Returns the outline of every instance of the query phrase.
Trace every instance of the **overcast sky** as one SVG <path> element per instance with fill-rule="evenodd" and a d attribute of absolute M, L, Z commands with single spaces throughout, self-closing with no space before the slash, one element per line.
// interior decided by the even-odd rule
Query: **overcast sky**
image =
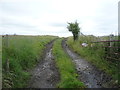
<path fill-rule="evenodd" d="M 100 36 L 112 34 L 117 34 L 118 32 L 118 1 L 120 0 L 1 0 L 0 3 L 0 34 L 13 34 L 15 33 L 19 35 L 21 34 L 24 35 L 52 35 L 65 36 L 69 36 L 73 35 L 67 30 L 67 22 L 74 22 L 77 20 L 81 28 L 81 32 L 86 35 L 93 35 Z"/>

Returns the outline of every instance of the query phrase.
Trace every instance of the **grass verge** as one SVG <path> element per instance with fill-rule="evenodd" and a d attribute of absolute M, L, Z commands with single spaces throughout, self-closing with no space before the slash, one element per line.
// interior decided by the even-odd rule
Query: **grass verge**
<path fill-rule="evenodd" d="M 61 45 L 62 39 L 57 39 L 59 40 L 56 40 L 53 46 L 53 54 L 55 58 L 56 63 L 60 73 L 60 77 L 61 79 L 59 84 L 58 85 L 59 88 L 81 88 L 85 87 L 83 83 L 78 80 L 77 77 L 78 76 L 75 70 L 75 67 L 72 61 L 69 56 L 65 53 Z"/>

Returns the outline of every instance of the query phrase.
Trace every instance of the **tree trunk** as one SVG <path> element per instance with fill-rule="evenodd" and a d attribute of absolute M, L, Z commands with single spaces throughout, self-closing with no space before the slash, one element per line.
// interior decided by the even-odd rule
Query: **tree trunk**
<path fill-rule="evenodd" d="M 75 38 L 75 34 L 73 34 L 73 36 L 74 42 L 76 39 Z"/>

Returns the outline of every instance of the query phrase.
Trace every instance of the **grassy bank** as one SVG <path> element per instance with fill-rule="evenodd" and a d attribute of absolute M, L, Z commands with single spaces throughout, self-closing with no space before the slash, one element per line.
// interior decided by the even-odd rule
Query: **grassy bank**
<path fill-rule="evenodd" d="M 61 43 L 62 39 L 57 39 L 59 40 L 55 41 L 53 48 L 53 54 L 55 58 L 56 63 L 60 73 L 60 79 L 61 77 L 60 82 L 58 85 L 59 88 L 79 88 L 84 87 L 83 83 L 78 80 L 77 77 L 78 76 L 75 70 L 75 68 L 74 64 L 73 64 L 71 59 L 70 58 L 64 51 L 61 45 Z"/>
<path fill-rule="evenodd" d="M 49 36 L 10 36 L 6 37 L 6 36 L 2 38 L 2 64 L 3 80 L 3 88 L 11 88 L 9 87 L 17 88 L 21 88 L 26 87 L 28 79 L 30 78 L 30 74 L 29 74 L 28 70 L 32 68 L 36 65 L 39 60 L 40 56 L 42 53 L 43 49 L 44 49 L 46 44 L 55 38 L 57 37 Z"/>
<path fill-rule="evenodd" d="M 76 41 L 74 42 L 72 38 L 73 37 L 69 37 L 67 41 L 68 44 L 70 48 L 71 48 L 76 52 L 86 59 L 87 60 L 92 63 L 100 69 L 103 70 L 111 76 L 112 76 L 113 79 L 117 81 L 115 82 L 118 82 L 118 67 L 111 63 L 110 63 L 106 60 L 104 58 L 105 53 L 103 48 L 98 45 L 100 44 L 94 45 L 91 47 L 90 44 L 91 44 L 90 42 L 94 41 L 98 38 L 91 36 L 80 36 L 78 41 Z M 80 45 L 84 42 L 88 43 L 88 46 L 86 47 L 82 47 L 82 45 Z"/>

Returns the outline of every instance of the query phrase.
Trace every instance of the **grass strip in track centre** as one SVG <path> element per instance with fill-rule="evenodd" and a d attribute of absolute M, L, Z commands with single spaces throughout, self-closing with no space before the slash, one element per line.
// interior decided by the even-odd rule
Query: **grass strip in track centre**
<path fill-rule="evenodd" d="M 53 54 L 55 58 L 56 64 L 59 70 L 60 74 L 60 81 L 58 85 L 57 86 L 57 87 L 62 88 L 84 88 L 85 87 L 83 83 L 77 79 L 77 75 L 78 76 L 75 70 L 75 67 L 71 59 L 64 51 L 61 45 L 62 39 L 57 39 L 59 40 L 56 40 L 53 46 Z"/>

